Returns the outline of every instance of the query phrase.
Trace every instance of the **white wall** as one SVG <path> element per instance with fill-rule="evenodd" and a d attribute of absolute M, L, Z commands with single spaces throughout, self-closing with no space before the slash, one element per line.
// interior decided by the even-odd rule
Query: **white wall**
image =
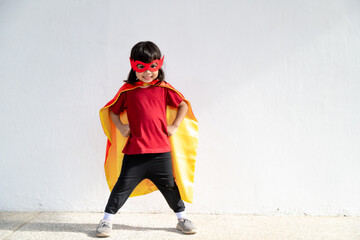
<path fill-rule="evenodd" d="M 200 124 L 200 142 L 196 173 L 195 203 L 187 206 L 190 212 L 213 213 L 347 215 L 360 215 L 360 94 L 360 4 L 357 0 L 253 1 L 207 1 L 203 0 L 171 1 L 48 1 L 44 0 L 18 1 L 0 1 L 0 210 L 13 211 L 103 211 L 109 194 L 103 170 L 106 138 L 101 128 L 98 111 L 115 94 L 130 70 L 128 59 L 131 47 L 140 40 L 152 40 L 158 45 L 165 55 L 165 68 L 167 80 L 180 90 L 191 102 Z M 129 199 L 121 211 L 136 212 L 171 212 L 162 196 L 157 192 L 146 196 Z"/>

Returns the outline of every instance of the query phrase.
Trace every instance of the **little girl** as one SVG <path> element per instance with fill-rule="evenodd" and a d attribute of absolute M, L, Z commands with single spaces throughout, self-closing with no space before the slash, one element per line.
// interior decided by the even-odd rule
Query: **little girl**
<path fill-rule="evenodd" d="M 196 229 L 190 220 L 186 218 L 184 201 L 192 202 L 193 194 L 194 172 L 198 138 L 198 132 L 197 121 L 192 112 L 190 103 L 176 90 L 169 84 L 164 81 L 164 72 L 162 68 L 164 57 L 157 46 L 151 42 L 139 42 L 132 48 L 130 59 L 131 69 L 128 78 L 113 99 L 100 110 L 100 117 L 104 131 L 108 138 L 106 152 L 105 169 L 107 180 L 111 193 L 105 209 L 105 213 L 96 230 L 96 235 L 100 237 L 106 237 L 110 236 L 114 216 L 129 197 L 143 195 L 159 189 L 165 198 L 170 207 L 176 214 L 178 221 L 176 228 L 186 234 L 196 234 Z"/>

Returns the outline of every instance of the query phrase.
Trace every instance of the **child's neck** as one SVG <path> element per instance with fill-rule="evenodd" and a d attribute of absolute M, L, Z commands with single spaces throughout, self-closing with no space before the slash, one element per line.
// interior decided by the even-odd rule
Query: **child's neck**
<path fill-rule="evenodd" d="M 151 86 L 151 84 L 149 83 L 143 83 L 143 85 L 139 87 L 142 88 L 147 88 Z"/>

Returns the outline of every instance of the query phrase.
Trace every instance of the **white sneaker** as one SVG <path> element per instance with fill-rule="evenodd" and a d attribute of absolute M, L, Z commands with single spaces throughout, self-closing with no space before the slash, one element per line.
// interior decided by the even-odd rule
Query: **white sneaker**
<path fill-rule="evenodd" d="M 177 224 L 176 229 L 177 229 L 186 234 L 195 234 L 197 231 L 196 227 L 193 224 L 189 219 L 180 219 Z"/>
<path fill-rule="evenodd" d="M 101 237 L 109 237 L 111 233 L 112 229 L 112 222 L 108 220 L 101 220 L 98 226 L 97 227 L 96 232 L 96 236 Z"/>

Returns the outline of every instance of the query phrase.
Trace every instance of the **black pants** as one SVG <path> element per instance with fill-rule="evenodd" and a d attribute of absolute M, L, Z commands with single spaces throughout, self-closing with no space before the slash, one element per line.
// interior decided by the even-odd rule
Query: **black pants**
<path fill-rule="evenodd" d="M 144 154 L 130 155 L 124 155 L 122 167 L 120 175 L 111 193 L 106 207 L 104 212 L 115 214 L 123 205 L 137 185 L 144 179 L 149 179 L 156 185 L 165 198 L 171 209 L 175 212 L 180 212 L 185 210 L 185 205 L 181 199 L 179 191 L 173 177 L 171 155 L 169 151 L 165 153 Z"/>

